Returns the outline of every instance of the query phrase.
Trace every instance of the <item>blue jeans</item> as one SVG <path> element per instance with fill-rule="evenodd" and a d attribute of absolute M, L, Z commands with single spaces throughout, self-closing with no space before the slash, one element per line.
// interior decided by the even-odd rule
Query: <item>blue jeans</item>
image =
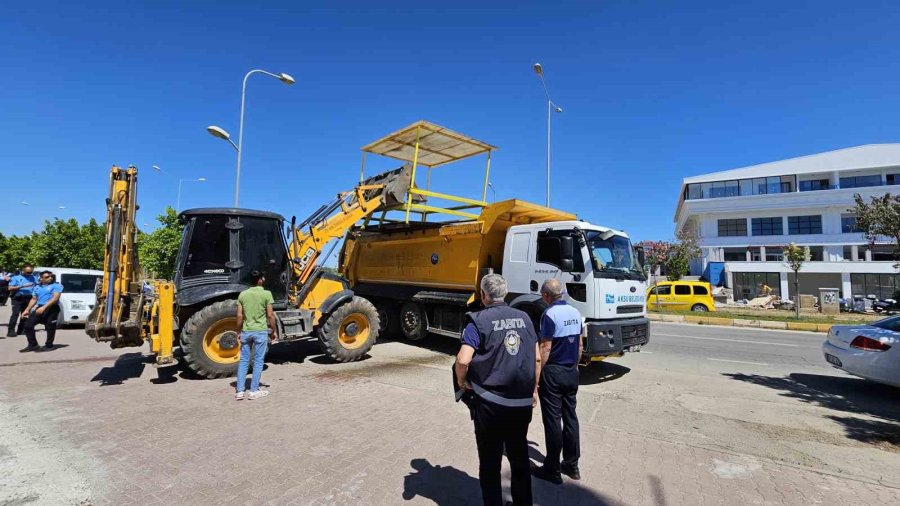
<path fill-rule="evenodd" d="M 261 331 L 241 331 L 241 346 L 240 357 L 237 375 L 236 388 L 237 393 L 242 393 L 245 388 L 245 381 L 251 357 L 251 348 L 252 346 L 253 367 L 250 391 L 254 392 L 258 391 L 262 370 L 263 370 L 264 358 L 268 345 L 268 331 L 265 330 Z"/>

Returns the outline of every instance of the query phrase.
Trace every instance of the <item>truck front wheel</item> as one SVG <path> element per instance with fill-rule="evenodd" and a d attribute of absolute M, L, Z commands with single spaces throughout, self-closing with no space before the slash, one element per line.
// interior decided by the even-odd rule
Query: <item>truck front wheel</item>
<path fill-rule="evenodd" d="M 240 343 L 238 336 L 240 330 L 236 324 L 237 300 L 226 300 L 214 303 L 193 314 L 184 325 L 181 337 L 181 346 L 184 358 L 191 370 L 206 378 L 216 378 L 236 375 L 240 355 Z"/>
<path fill-rule="evenodd" d="M 421 340 L 427 336 L 427 317 L 423 306 L 414 302 L 408 302 L 402 305 L 400 312 L 400 326 L 405 338 L 412 341 Z"/>
<path fill-rule="evenodd" d="M 360 297 L 353 297 L 329 314 L 319 330 L 319 339 L 325 353 L 334 360 L 340 362 L 350 362 L 360 360 L 369 352 L 376 341 L 380 324 L 377 309 L 367 300 Z"/>

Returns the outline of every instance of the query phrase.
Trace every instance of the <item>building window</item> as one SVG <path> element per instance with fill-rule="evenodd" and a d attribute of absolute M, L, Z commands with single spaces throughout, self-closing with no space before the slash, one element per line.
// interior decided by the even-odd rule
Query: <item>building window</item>
<path fill-rule="evenodd" d="M 779 247 L 767 246 L 765 250 L 766 254 L 766 261 L 779 261 L 779 262 L 784 260 L 783 253 L 783 248 Z"/>
<path fill-rule="evenodd" d="M 733 273 L 734 289 L 734 298 L 738 300 L 743 299 L 751 299 L 760 296 L 764 293 L 763 285 L 767 286 L 772 290 L 771 295 L 780 295 L 780 277 L 779 273 L 750 273 L 740 272 L 738 273 Z"/>
<path fill-rule="evenodd" d="M 843 259 L 846 261 L 852 261 L 852 246 L 848 245 L 844 245 L 842 251 L 843 255 Z"/>
<path fill-rule="evenodd" d="M 840 188 L 844 189 L 847 188 L 854 188 L 878 186 L 882 186 L 881 175 L 866 175 L 864 176 L 860 176 L 844 177 L 840 178 Z"/>
<path fill-rule="evenodd" d="M 900 276 L 893 274 L 851 274 L 851 292 L 853 296 L 864 296 L 873 295 L 880 299 L 889 298 L 893 298 L 897 299 L 900 295 Z"/>
<path fill-rule="evenodd" d="M 846 213 L 841 215 L 841 227 L 842 233 L 862 233 L 863 231 L 857 224 L 857 218 L 855 214 L 850 213 Z"/>
<path fill-rule="evenodd" d="M 687 194 L 686 199 L 691 200 L 698 199 L 702 198 L 701 188 L 701 184 L 688 184 L 687 187 Z"/>
<path fill-rule="evenodd" d="M 871 251 L 872 261 L 895 261 L 894 246 L 892 245 L 886 245 L 882 244 L 880 245 L 875 245 L 871 247 Z"/>
<path fill-rule="evenodd" d="M 764 218 L 752 218 L 752 236 L 762 236 L 783 235 L 783 226 L 781 217 L 768 217 Z"/>
<path fill-rule="evenodd" d="M 822 224 L 821 215 L 814 215 L 812 216 L 792 216 L 788 217 L 789 234 L 807 235 L 812 234 L 822 234 Z"/>
<path fill-rule="evenodd" d="M 733 261 L 746 261 L 747 257 L 747 248 L 724 248 L 724 261 L 728 262 Z"/>
<path fill-rule="evenodd" d="M 720 219 L 718 222 L 718 237 L 747 236 L 747 219 Z"/>
<path fill-rule="evenodd" d="M 900 184 L 900 174 L 888 174 L 886 177 L 887 182 L 885 183 L 888 185 L 895 185 Z"/>
<path fill-rule="evenodd" d="M 824 261 L 824 246 L 810 246 L 810 261 L 817 261 L 819 262 Z"/>
<path fill-rule="evenodd" d="M 798 183 L 799 191 L 813 191 L 830 189 L 831 188 L 829 179 L 820 179 L 816 180 L 801 181 Z"/>
<path fill-rule="evenodd" d="M 760 248 L 758 247 L 751 247 L 747 249 L 750 251 L 751 255 L 751 261 L 757 262 L 762 260 L 761 257 Z"/>

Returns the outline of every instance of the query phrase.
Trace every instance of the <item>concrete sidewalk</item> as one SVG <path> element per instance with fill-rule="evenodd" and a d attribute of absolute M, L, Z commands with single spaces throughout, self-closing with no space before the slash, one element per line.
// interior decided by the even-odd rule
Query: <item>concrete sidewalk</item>
<path fill-rule="evenodd" d="M 46 504 L 480 504 L 473 428 L 466 410 L 434 386 L 449 382 L 450 345 L 440 344 L 437 351 L 388 342 L 374 347 L 371 358 L 360 364 L 332 364 L 320 356 L 312 343 L 289 343 L 273 350 L 262 381 L 271 385 L 272 396 L 258 401 L 233 401 L 233 380 L 199 380 L 186 373 L 154 369 L 137 350 L 115 351 L 89 340 L 80 330 L 61 331 L 56 342 L 70 346 L 42 354 L 19 354 L 25 338 L 0 340 L 0 502 Z M 631 505 L 764 504 L 900 504 L 900 489 L 824 473 L 738 454 L 664 441 L 641 435 L 641 418 L 635 417 L 632 430 L 622 431 L 585 425 L 582 434 L 582 481 L 556 486 L 534 480 L 536 504 L 627 504 Z M 534 460 L 540 461 L 544 446 L 538 409 L 529 432 Z M 369 368 L 391 378 L 390 383 L 354 372 Z"/>

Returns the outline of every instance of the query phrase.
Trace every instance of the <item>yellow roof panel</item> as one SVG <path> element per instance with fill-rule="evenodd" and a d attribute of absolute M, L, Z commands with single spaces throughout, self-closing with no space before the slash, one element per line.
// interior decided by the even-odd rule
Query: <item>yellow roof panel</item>
<path fill-rule="evenodd" d="M 423 120 L 415 123 L 362 147 L 362 151 L 372 153 L 410 162 L 414 160 L 417 135 L 419 147 L 417 163 L 429 167 L 433 167 L 497 149 L 496 147 L 432 123 Z"/>

